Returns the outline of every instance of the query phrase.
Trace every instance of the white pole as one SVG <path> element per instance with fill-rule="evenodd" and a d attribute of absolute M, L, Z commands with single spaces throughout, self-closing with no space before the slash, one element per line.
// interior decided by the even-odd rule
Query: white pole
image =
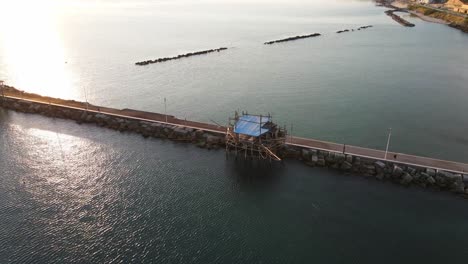
<path fill-rule="evenodd" d="M 292 142 L 292 134 L 293 128 L 293 124 L 291 124 L 291 128 L 290 139 L 291 144 Z"/>
<path fill-rule="evenodd" d="M 388 137 L 386 148 L 384 160 L 387 160 L 387 156 L 390 140 L 391 136 L 391 132 L 392 130 L 393 129 L 389 128 L 389 132 Z"/>
<path fill-rule="evenodd" d="M 90 110 L 89 109 L 89 105 L 87 97 L 87 92 L 85 87 L 83 86 L 84 93 L 86 104 L 86 111 Z"/>
<path fill-rule="evenodd" d="M 343 137 L 343 138 L 343 153 L 344 155 L 346 150 L 345 137 Z"/>
<path fill-rule="evenodd" d="M 167 109 L 166 102 L 166 98 L 164 98 L 164 102 L 165 112 L 165 122 L 167 123 L 168 122 L 167 115 Z"/>

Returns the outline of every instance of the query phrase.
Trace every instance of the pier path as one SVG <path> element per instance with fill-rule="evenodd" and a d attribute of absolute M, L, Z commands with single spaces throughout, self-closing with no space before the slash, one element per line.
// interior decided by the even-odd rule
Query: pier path
<path fill-rule="evenodd" d="M 39 96 L 31 94 L 16 93 L 11 93 L 5 92 L 5 98 L 56 106 L 63 108 L 85 110 L 91 112 L 105 114 L 110 116 L 119 117 L 141 121 L 154 122 L 165 124 L 187 127 L 222 134 L 226 134 L 226 127 L 205 123 L 179 119 L 173 116 L 156 113 L 142 111 L 129 109 L 119 109 L 90 105 L 81 102 L 69 101 L 58 99 Z M 343 153 L 361 157 L 375 159 L 385 161 L 385 151 L 335 143 L 300 137 L 288 136 L 286 144 L 292 146 L 322 150 L 338 153 Z M 464 163 L 450 161 L 399 153 L 388 151 L 386 160 L 394 163 L 421 167 L 430 168 L 464 174 L 468 172 L 468 164 Z"/>

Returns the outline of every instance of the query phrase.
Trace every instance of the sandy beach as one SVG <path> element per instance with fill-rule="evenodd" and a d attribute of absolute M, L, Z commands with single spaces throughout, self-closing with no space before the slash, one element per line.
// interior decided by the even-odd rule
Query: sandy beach
<path fill-rule="evenodd" d="M 444 20 L 431 17 L 423 15 L 423 14 L 414 11 L 408 10 L 407 10 L 409 13 L 419 17 L 421 19 L 427 22 L 437 23 L 442 24 L 448 24 L 450 23 Z M 391 2 L 391 5 L 397 7 L 397 8 L 406 9 L 408 8 L 408 3 L 405 1 L 397 1 L 399 0 Z"/>
<path fill-rule="evenodd" d="M 419 17 L 421 19 L 425 21 L 434 23 L 445 24 L 447 25 L 450 24 L 450 23 L 444 20 L 431 17 L 427 16 L 424 15 L 417 12 L 408 10 L 408 12 L 414 15 Z"/>

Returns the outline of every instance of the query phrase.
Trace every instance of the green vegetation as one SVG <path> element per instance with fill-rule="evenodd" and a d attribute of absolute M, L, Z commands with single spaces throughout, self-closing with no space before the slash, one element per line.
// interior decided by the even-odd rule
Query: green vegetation
<path fill-rule="evenodd" d="M 466 17 L 464 21 L 464 24 L 467 25 L 468 25 L 468 17 Z"/>
<path fill-rule="evenodd" d="M 409 5 L 408 8 L 409 10 L 414 11 L 421 14 L 446 21 L 451 24 L 460 25 L 468 25 L 467 19 L 462 16 L 455 15 L 450 13 L 436 10 L 420 5 Z"/>
<path fill-rule="evenodd" d="M 433 9 L 427 9 L 425 10 L 424 10 L 423 14 L 427 16 L 429 16 L 437 12 L 439 12 Z"/>

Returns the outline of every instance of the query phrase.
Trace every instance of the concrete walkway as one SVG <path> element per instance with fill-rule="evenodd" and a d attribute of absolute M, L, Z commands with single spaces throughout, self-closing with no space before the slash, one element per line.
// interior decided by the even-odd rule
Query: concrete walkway
<path fill-rule="evenodd" d="M 339 153 L 343 153 L 343 149 L 346 154 L 350 154 L 361 157 L 384 160 L 385 156 L 385 151 L 378 150 L 348 145 L 339 144 L 311 139 L 296 137 L 288 137 L 287 144 L 295 146 L 307 147 L 322 150 L 331 151 Z M 468 172 L 468 164 L 443 160 L 434 159 L 425 157 L 393 152 L 388 152 L 386 160 L 395 163 L 424 167 L 464 174 L 464 173 Z"/>
<path fill-rule="evenodd" d="M 112 108 L 94 106 L 90 105 L 84 108 L 85 103 L 73 102 L 73 105 L 68 104 L 66 100 L 55 99 L 53 104 L 46 97 L 26 98 L 24 99 L 14 95 L 7 95 L 6 93 L 5 98 L 13 99 L 61 107 L 71 109 L 75 109 L 86 110 L 90 112 L 100 113 L 112 116 L 142 121 L 162 123 L 172 125 L 183 126 L 222 134 L 226 134 L 226 127 L 218 126 L 217 125 L 179 119 L 168 115 L 166 120 L 166 115 L 129 109 L 123 109 L 123 110 Z M 305 138 L 295 137 L 288 137 L 286 144 L 291 146 L 295 146 L 341 153 L 350 154 L 361 157 L 384 160 L 385 155 L 384 151 L 354 146 L 350 145 L 346 145 Z M 468 164 L 411 155 L 400 153 L 388 152 L 386 160 L 395 163 L 423 167 L 465 174 L 468 170 Z"/>

